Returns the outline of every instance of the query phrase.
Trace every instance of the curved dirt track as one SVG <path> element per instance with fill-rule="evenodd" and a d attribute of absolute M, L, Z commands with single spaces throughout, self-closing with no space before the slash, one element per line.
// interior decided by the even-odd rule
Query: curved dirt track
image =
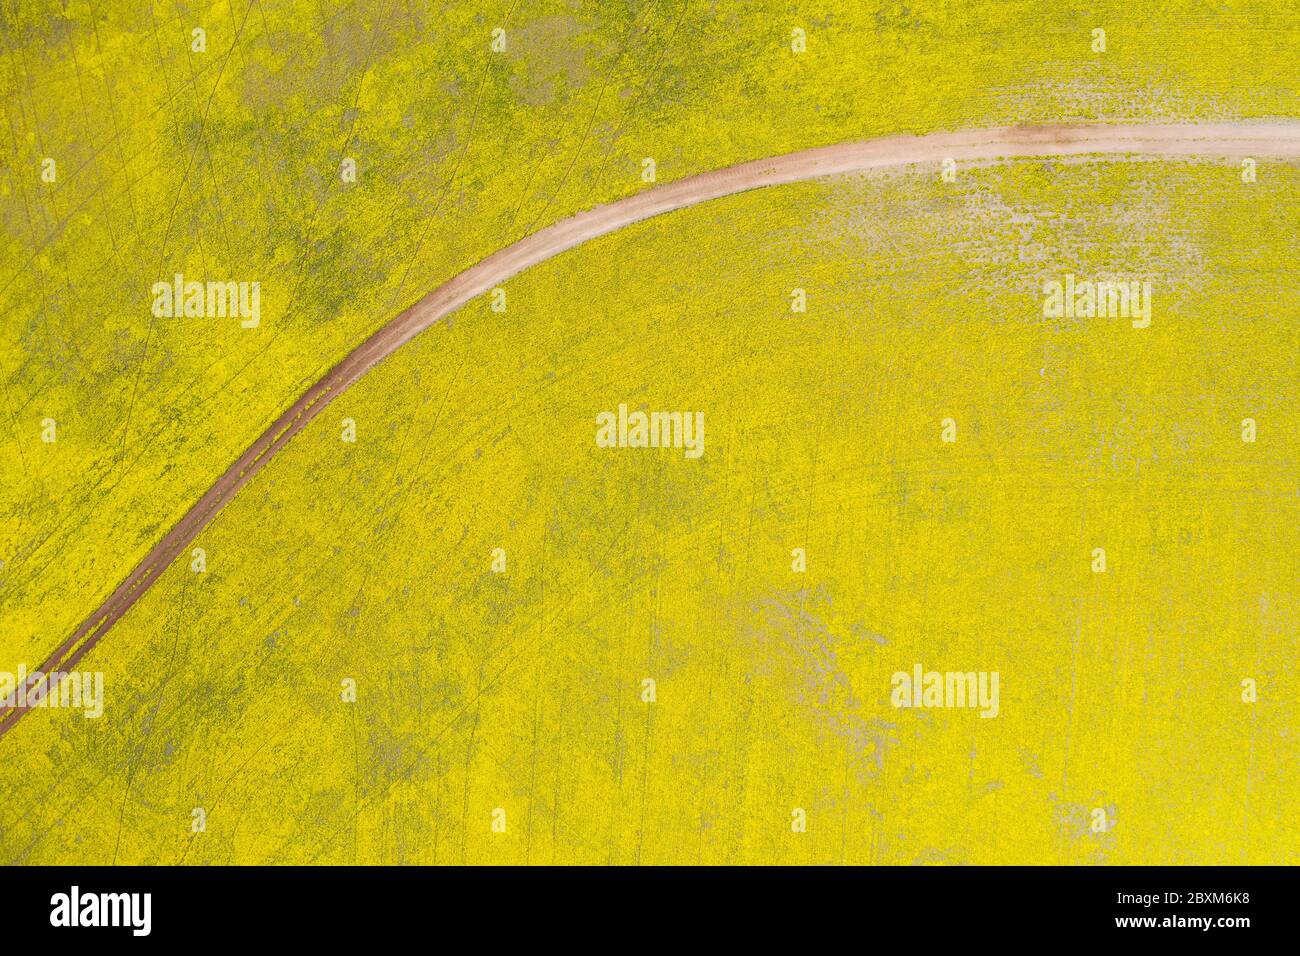
<path fill-rule="evenodd" d="M 100 640 L 234 495 L 299 431 L 341 393 L 380 361 L 444 316 L 525 269 L 587 241 L 647 218 L 749 190 L 835 175 L 951 159 L 961 162 L 1030 157 L 1127 154 L 1148 157 L 1191 157 L 1300 159 L 1300 122 L 1116 125 L 1094 124 L 1007 127 L 919 136 L 895 136 L 810 149 L 745 163 L 668 183 L 564 219 L 504 248 L 447 281 L 383 326 L 317 381 L 246 450 L 98 608 L 50 656 L 38 673 L 71 669 Z M 0 719 L 0 737 L 15 725 L 28 708 L 9 707 Z"/>

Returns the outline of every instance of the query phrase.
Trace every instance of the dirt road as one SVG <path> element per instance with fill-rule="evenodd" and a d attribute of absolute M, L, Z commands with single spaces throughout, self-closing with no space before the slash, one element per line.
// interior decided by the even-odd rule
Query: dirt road
<path fill-rule="evenodd" d="M 615 202 L 566 218 L 501 250 L 439 286 L 374 333 L 307 390 L 230 467 L 109 596 L 51 655 L 39 673 L 73 669 L 237 492 L 296 434 L 333 400 L 379 362 L 434 323 L 523 270 L 582 243 L 644 219 L 744 191 L 829 176 L 952 159 L 959 163 L 1013 158 L 1082 155 L 1300 159 L 1300 123 L 1291 122 L 1160 125 L 1073 125 L 1010 127 L 919 136 L 897 136 L 816 148 L 754 161 L 660 185 Z M 0 736 L 8 732 L 29 708 L 14 707 L 12 698 L 0 722 Z"/>

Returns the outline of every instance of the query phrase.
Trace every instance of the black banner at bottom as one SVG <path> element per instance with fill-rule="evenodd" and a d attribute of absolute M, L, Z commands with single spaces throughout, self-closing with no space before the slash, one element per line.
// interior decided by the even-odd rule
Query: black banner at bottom
<path fill-rule="evenodd" d="M 1290 937 L 1296 926 L 1297 875 L 1294 868 L 817 868 L 813 869 L 345 868 L 9 868 L 0 887 L 0 916 L 8 944 L 31 938 L 120 944 L 278 942 L 333 946 L 456 928 L 462 946 L 521 933 L 534 944 L 549 938 L 612 940 L 671 936 L 676 943 L 805 940 L 832 929 L 874 946 L 891 927 L 913 942 L 1043 940 L 1129 939 L 1180 945 L 1198 938 L 1219 947 Z"/>

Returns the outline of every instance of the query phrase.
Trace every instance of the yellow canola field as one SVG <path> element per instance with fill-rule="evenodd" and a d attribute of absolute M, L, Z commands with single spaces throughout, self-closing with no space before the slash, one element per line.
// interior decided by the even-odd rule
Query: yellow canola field
<path fill-rule="evenodd" d="M 634 226 L 549 261 L 505 284 L 504 312 L 480 299 L 381 365 L 307 429 L 199 537 L 205 570 L 178 561 L 82 665 L 104 673 L 104 717 L 38 710 L 1 740 L 0 848 L 8 862 L 1297 863 L 1297 644 L 1300 638 L 1296 263 L 1300 169 L 1262 161 L 1251 184 L 1235 162 L 1044 161 L 962 167 L 950 183 L 936 166 L 752 192 Z M 1030 121 L 1230 119 L 1300 115 L 1290 58 L 1300 26 L 1284 4 L 1208 15 L 1165 4 L 1074 12 L 1003 3 L 802 9 L 761 5 L 459 5 L 414 16 L 401 4 L 264 5 L 246 8 L 4 7 L 3 366 L 6 427 L 0 439 L 0 668 L 38 665 L 270 421 L 351 346 L 438 282 L 542 224 L 642 188 L 646 157 L 660 182 L 759 156 L 874 135 Z M 260 321 L 152 316 L 150 286 L 175 275 L 261 283 Z M 1043 286 L 1068 276 L 1150 281 L 1152 320 L 1044 316 Z M 703 451 L 597 447 L 597 415 L 618 408 L 704 413 Z M 998 673 L 998 712 L 895 705 L 894 674 L 923 670 Z M 789 49 L 794 25 L 807 30 L 806 52 Z"/>

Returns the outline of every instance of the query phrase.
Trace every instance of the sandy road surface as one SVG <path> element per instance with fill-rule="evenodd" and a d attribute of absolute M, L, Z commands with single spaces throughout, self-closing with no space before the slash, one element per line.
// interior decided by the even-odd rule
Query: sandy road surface
<path fill-rule="evenodd" d="M 439 286 L 374 333 L 307 390 L 232 465 L 90 616 L 52 652 L 39 673 L 71 669 L 148 589 L 224 505 L 297 433 L 334 399 L 375 365 L 435 322 L 523 270 L 582 243 L 644 219 L 744 191 L 834 175 L 953 159 L 959 162 L 1011 158 L 1082 155 L 1300 159 L 1300 121 L 1258 123 L 1152 124 L 1117 125 L 1095 124 L 1008 127 L 920 136 L 895 136 L 810 149 L 754 161 L 668 183 L 564 219 L 498 251 Z M 31 708 L 14 707 L 12 698 L 0 721 L 1 737 Z"/>

